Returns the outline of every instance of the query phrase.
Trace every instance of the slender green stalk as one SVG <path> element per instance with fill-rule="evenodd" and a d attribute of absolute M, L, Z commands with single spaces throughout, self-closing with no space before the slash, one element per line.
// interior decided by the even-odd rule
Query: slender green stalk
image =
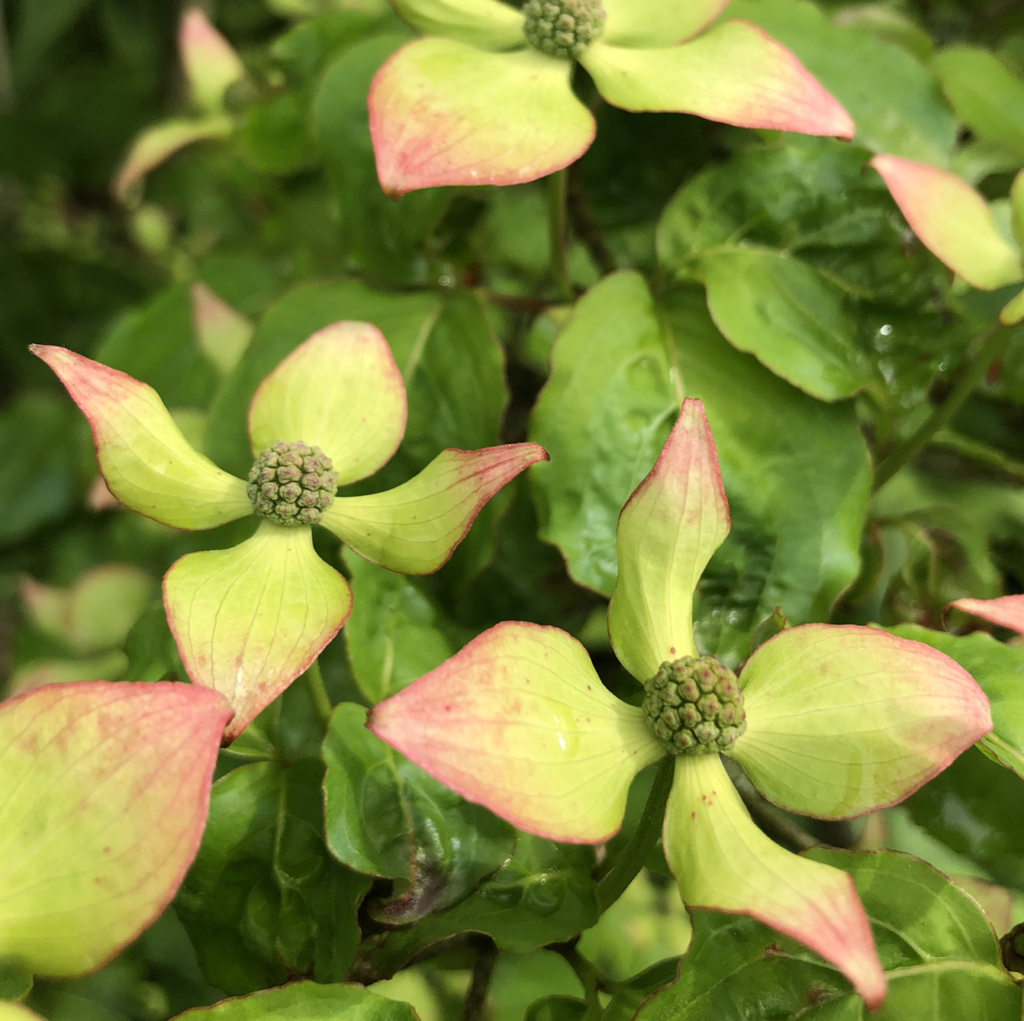
<path fill-rule="evenodd" d="M 563 169 L 548 176 L 549 200 L 549 226 L 551 258 L 551 271 L 560 299 L 571 302 L 573 295 L 567 266 L 568 256 L 567 202 L 568 186 L 568 171 Z"/>
<path fill-rule="evenodd" d="M 640 871 L 660 834 L 665 810 L 674 774 L 675 756 L 667 755 L 660 763 L 640 821 L 632 838 L 622 853 L 605 869 L 598 871 L 598 882 L 596 894 L 599 908 L 602 913 L 619 898 Z"/>
<path fill-rule="evenodd" d="M 573 969 L 582 986 L 586 1005 L 586 1010 L 583 1016 L 583 1021 L 598 1021 L 602 1013 L 600 1001 L 598 997 L 599 983 L 599 974 L 594 967 L 578 950 L 576 944 L 573 942 L 559 945 L 555 948 Z"/>
<path fill-rule="evenodd" d="M 926 421 L 910 436 L 894 448 L 881 462 L 876 469 L 874 486 L 877 491 L 894 477 L 897 473 L 928 445 L 933 436 L 947 425 L 979 383 L 994 361 L 1003 352 L 1011 334 L 1010 330 L 997 324 L 973 341 L 958 368 L 958 378 L 947 396 L 933 411 Z"/>
<path fill-rule="evenodd" d="M 487 940 L 486 945 L 482 946 L 473 966 L 471 984 L 464 1002 L 462 1021 L 479 1021 L 485 1016 L 486 998 L 498 953 L 493 941 Z"/>
<path fill-rule="evenodd" d="M 318 717 L 326 728 L 329 724 L 333 709 L 331 702 L 327 694 L 318 660 L 314 660 L 303 676 L 308 694 Z"/>

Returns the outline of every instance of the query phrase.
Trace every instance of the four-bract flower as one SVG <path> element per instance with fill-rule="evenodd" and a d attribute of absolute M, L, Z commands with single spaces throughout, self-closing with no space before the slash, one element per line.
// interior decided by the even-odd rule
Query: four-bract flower
<path fill-rule="evenodd" d="M 988 701 L 972 678 L 956 662 L 926 646 L 867 627 L 810 624 L 784 631 L 757 649 L 737 679 L 711 657 L 698 657 L 692 629 L 692 594 L 704 567 L 729 530 L 729 518 L 712 439 L 700 401 L 688 399 L 658 461 L 621 511 L 617 535 L 619 574 L 609 609 L 609 634 L 621 664 L 647 688 L 642 709 L 619 701 L 603 686 L 582 645 L 558 628 L 508 622 L 487 630 L 451 659 L 372 710 L 368 725 L 374 732 L 442 782 L 529 832 L 559 841 L 596 843 L 608 839 L 621 825 L 628 786 L 637 771 L 669 754 L 675 755 L 674 778 L 664 821 L 663 848 L 687 906 L 750 915 L 806 944 L 846 975 L 871 1008 L 884 998 L 886 983 L 867 920 L 849 874 L 785 851 L 762 833 L 749 816 L 718 753 L 730 756 L 764 795 L 783 809 L 827 819 L 849 818 L 900 801 L 992 728 Z"/>
<path fill-rule="evenodd" d="M 742 127 L 790 130 L 808 134 L 853 137 L 854 126 L 848 114 L 789 51 L 750 23 L 728 20 L 709 29 L 729 0 L 528 0 L 521 11 L 497 0 L 391 0 L 399 14 L 428 37 L 405 45 L 381 67 L 372 84 L 369 101 L 370 125 L 381 187 L 392 196 L 430 186 L 479 184 L 508 185 L 534 180 L 571 164 L 588 149 L 596 133 L 593 115 L 574 94 L 570 83 L 574 60 L 584 67 L 607 102 L 627 110 L 689 113 Z"/>
<path fill-rule="evenodd" d="M 315 554 L 310 525 L 320 523 L 368 560 L 399 573 L 423 574 L 438 570 L 449 558 L 484 504 L 522 469 L 548 456 L 537 444 L 519 443 L 470 451 L 445 449 L 415 478 L 385 493 L 336 498 L 335 488 L 370 476 L 391 458 L 405 433 L 406 389 L 387 342 L 374 325 L 342 321 L 317 332 L 286 357 L 260 385 L 250 405 L 248 426 L 255 462 L 246 482 L 225 472 L 189 445 L 154 390 L 130 376 L 59 347 L 34 346 L 32 350 L 52 367 L 91 423 L 99 467 L 111 492 L 125 505 L 164 524 L 186 529 L 207 529 L 254 513 L 261 519 L 253 536 L 232 549 L 189 553 L 171 566 L 164 579 L 164 604 L 181 657 L 192 681 L 221 691 L 236 710 L 225 737 L 235 738 L 261 710 L 307 668 L 347 619 L 353 600 L 347 580 Z"/>

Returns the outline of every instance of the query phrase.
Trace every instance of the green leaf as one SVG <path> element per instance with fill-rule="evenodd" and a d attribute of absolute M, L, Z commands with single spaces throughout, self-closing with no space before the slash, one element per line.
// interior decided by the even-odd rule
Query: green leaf
<path fill-rule="evenodd" d="M 823 405 L 785 383 L 725 342 L 708 317 L 701 295 L 684 288 L 667 295 L 662 320 L 640 276 L 622 273 L 606 278 L 580 300 L 553 350 L 551 376 L 536 405 L 529 435 L 551 452 L 553 471 L 532 474 L 542 537 L 559 547 L 574 580 L 609 595 L 616 576 L 614 535 L 621 506 L 655 461 L 680 402 L 676 386 L 703 401 L 717 447 L 733 530 L 702 576 L 695 617 L 699 647 L 736 661 L 747 656 L 750 629 L 779 607 L 795 623 L 827 617 L 832 602 L 855 577 L 870 480 L 866 448 L 851 406 Z M 741 394 L 758 394 L 754 404 Z"/>
<path fill-rule="evenodd" d="M 324 73 L 312 105 L 312 134 L 340 208 L 345 251 L 356 263 L 378 279 L 404 284 L 432 282 L 429 261 L 423 258 L 426 241 L 452 198 L 449 192 L 431 190 L 394 200 L 388 198 L 379 186 L 369 129 L 367 98 L 371 80 L 384 60 L 410 37 L 388 33 L 358 42 L 338 57 Z"/>
<path fill-rule="evenodd" d="M 244 152 L 260 171 L 267 174 L 282 175 L 293 174 L 312 163 L 315 152 L 308 125 L 310 99 L 304 93 L 286 92 L 269 98 L 247 108 L 238 133 L 238 140 Z"/>
<path fill-rule="evenodd" d="M 977 633 L 965 636 L 957 636 L 906 623 L 889 629 L 894 634 L 927 644 L 951 657 L 972 675 L 990 700 L 994 730 L 980 740 L 980 744 L 994 759 L 1024 778 L 1024 647 L 1000 644 L 989 634 Z"/>
<path fill-rule="evenodd" d="M 960 45 L 947 47 L 934 57 L 931 67 L 936 73 L 960 120 L 979 138 L 1005 146 L 1013 151 L 1019 160 L 1024 159 L 1024 79 L 1013 73 L 995 55 L 980 48 Z"/>
<path fill-rule="evenodd" d="M 322 751 L 328 769 L 324 784 L 327 843 L 333 855 L 350 867 L 367 874 L 399 880 L 390 899 L 373 907 L 373 914 L 391 924 L 408 923 L 455 904 L 507 859 L 512 847 L 512 828 L 479 806 L 468 804 L 388 747 L 365 728 L 365 709 L 346 703 L 335 709 Z"/>
<path fill-rule="evenodd" d="M 513 856 L 472 895 L 445 912 L 429 916 L 407 931 L 394 931 L 368 941 L 367 956 L 377 974 L 388 975 L 404 965 L 417 951 L 449 936 L 465 932 L 481 932 L 492 936 L 500 950 L 520 954 L 554 942 L 564 942 L 596 922 L 598 915 L 594 883 L 590 876 L 594 863 L 594 849 L 584 845 L 559 844 L 519 832 Z"/>
<path fill-rule="evenodd" d="M 846 307 L 844 291 L 810 265 L 779 252 L 736 249 L 716 251 L 700 259 L 707 291 L 708 307 L 717 326 L 738 349 L 752 354 L 777 375 L 820 400 L 832 401 L 851 396 L 877 379 L 873 365 L 856 345 L 857 323 Z"/>
<path fill-rule="evenodd" d="M 353 590 L 353 611 L 343 631 L 354 678 L 371 705 L 379 702 L 434 668 L 458 650 L 472 636 L 453 625 L 417 580 L 372 565 L 361 557 L 345 549 L 343 557 Z"/>
<path fill-rule="evenodd" d="M 584 1001 L 570 997 L 562 996 L 548 996 L 531 1004 L 527 1011 L 524 1021 L 580 1021 L 587 1016 L 587 1005 Z"/>
<path fill-rule="evenodd" d="M 678 412 L 682 396 L 672 375 L 664 336 L 651 295 L 639 274 L 619 273 L 605 278 L 577 302 L 552 351 L 551 375 L 534 408 L 528 435 L 547 449 L 557 470 L 531 473 L 538 513 L 540 537 L 557 546 L 565 558 L 569 573 L 576 582 L 609 596 L 616 580 L 615 531 L 621 506 L 654 464 Z"/>
<path fill-rule="evenodd" d="M 0 960 L 0 1001 L 19 1001 L 24 999 L 33 988 L 33 977 L 31 971 L 14 961 L 8 960 Z"/>
<path fill-rule="evenodd" d="M 8 545 L 25 537 L 44 524 L 56 521 L 70 510 L 76 495 L 75 451 L 66 439 L 74 433 L 78 413 L 67 399 L 40 393 L 29 393 L 18 396 L 0 411 L 0 445 L 4 450 L 18 450 L 18 456 L 11 461 L 0 497 L 0 546 Z"/>
<path fill-rule="evenodd" d="M 167 288 L 142 308 L 126 313 L 103 340 L 92 355 L 96 360 L 127 373 L 156 389 L 168 406 L 206 407 L 219 381 L 216 369 L 203 353 L 196 341 L 191 294 L 189 284 L 179 283 Z"/>
<path fill-rule="evenodd" d="M 353 963 L 359 939 L 356 911 L 371 882 L 334 861 L 324 847 L 321 792 L 322 764 L 303 759 L 287 769 L 269 761 L 239 767 L 213 785 L 209 822 L 198 854 L 175 903 L 179 914 L 188 930 L 207 980 L 230 993 L 240 994 L 285 981 L 289 975 L 308 975 L 320 982 L 344 981 Z"/>
<path fill-rule="evenodd" d="M 949 111 L 935 88 L 934 80 L 922 64 L 901 47 L 881 40 L 861 29 L 834 25 L 824 11 L 806 0 L 733 0 L 728 9 L 729 17 L 748 20 L 766 30 L 771 36 L 791 50 L 828 91 L 840 101 L 856 124 L 858 142 L 876 152 L 886 152 L 945 166 L 955 139 L 955 124 Z"/>
<path fill-rule="evenodd" d="M 748 918 L 733 918 L 701 912 L 694 913 L 694 942 L 681 967 L 679 981 L 650 1000 L 637 1016 L 637 1021 L 710 1021 L 739 1016 L 755 1021 L 799 1018 L 808 1021 L 898 1021 L 927 1016 L 930 1021 L 1018 1021 L 1022 993 L 1002 967 L 994 932 L 975 901 L 924 862 L 891 852 L 856 853 L 818 849 L 808 852 L 811 858 L 850 872 L 872 924 L 876 945 L 890 984 L 887 999 L 878 1011 L 869 1014 L 863 1003 L 833 971 L 796 944 Z"/>
<path fill-rule="evenodd" d="M 417 1021 L 416 1012 L 410 1005 L 387 999 L 357 985 L 323 985 L 312 982 L 297 982 L 279 988 L 265 990 L 235 999 L 223 1001 L 210 1007 L 197 1008 L 178 1015 L 174 1021 L 195 1018 L 199 1021 L 300 1021 Z"/>

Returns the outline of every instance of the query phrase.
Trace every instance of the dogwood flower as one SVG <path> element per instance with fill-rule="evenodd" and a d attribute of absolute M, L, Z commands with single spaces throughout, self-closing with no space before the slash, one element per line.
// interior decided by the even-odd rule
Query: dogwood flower
<path fill-rule="evenodd" d="M 445 449 L 415 478 L 385 493 L 351 497 L 335 496 L 335 488 L 370 476 L 391 458 L 405 433 L 406 389 L 385 338 L 372 324 L 341 321 L 318 331 L 293 351 L 263 381 L 250 404 L 248 426 L 255 461 L 246 481 L 231 476 L 189 445 L 153 388 L 123 373 L 59 347 L 35 346 L 31 349 L 53 369 L 90 422 L 101 472 L 111 492 L 129 508 L 172 527 L 203 530 L 256 513 L 260 521 L 252 537 L 230 549 L 188 553 L 169 568 L 163 583 L 164 605 L 183 663 L 193 681 L 224 693 L 236 711 L 225 736 L 232 739 L 312 662 L 343 625 L 351 610 L 352 596 L 347 580 L 314 552 L 311 525 L 322 524 L 363 557 L 390 570 L 412 574 L 433 573 L 447 561 L 485 503 L 513 477 L 548 454 L 536 444 L 520 443 L 469 451 Z"/>
<path fill-rule="evenodd" d="M 886 983 L 864 911 L 849 874 L 782 849 L 754 824 L 721 761 L 728 755 L 767 798 L 784 809 L 826 819 L 848 818 L 899 802 L 992 728 L 988 701 L 970 675 L 949 658 L 922 644 L 867 627 L 810 624 L 785 630 L 759 647 L 737 678 L 722 664 L 698 654 L 692 629 L 692 593 L 709 558 L 728 534 L 729 516 L 711 436 L 700 401 L 688 399 L 659 459 L 621 512 L 617 535 L 619 574 L 609 609 L 609 633 L 619 661 L 647 689 L 642 708 L 624 703 L 604 688 L 582 644 L 558 629 L 525 623 L 500 623 L 473 640 L 457 655 L 372 710 L 368 727 L 444 784 L 529 832 L 562 842 L 604 842 L 620 828 L 629 784 L 636 772 L 668 755 L 674 756 L 674 775 L 663 825 L 663 847 L 686 906 L 750 915 L 807 945 L 840 970 L 872 1008 L 884 999 Z"/>
<path fill-rule="evenodd" d="M 392 0 L 402 18 L 428 36 L 401 47 L 377 72 L 369 97 L 370 125 L 381 187 L 391 195 L 439 185 L 512 184 L 534 180 L 571 164 L 588 149 L 595 135 L 594 117 L 572 91 L 571 76 L 575 60 L 587 70 L 605 101 L 627 110 L 689 113 L 742 127 L 778 129 L 849 138 L 855 129 L 849 115 L 789 51 L 752 24 L 736 20 L 710 27 L 729 0 L 529 0 L 520 11 L 499 0 Z"/>

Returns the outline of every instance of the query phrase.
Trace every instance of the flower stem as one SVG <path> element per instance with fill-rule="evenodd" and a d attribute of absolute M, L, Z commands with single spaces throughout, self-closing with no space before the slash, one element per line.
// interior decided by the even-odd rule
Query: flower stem
<path fill-rule="evenodd" d="M 876 469 L 874 486 L 877 491 L 894 477 L 899 471 L 927 446 L 932 437 L 947 425 L 1006 346 L 1011 334 L 1009 329 L 997 324 L 972 341 L 958 368 L 958 378 L 947 396 L 933 411 L 926 421 L 910 436 L 896 446 L 881 462 Z"/>
<path fill-rule="evenodd" d="M 462 1021 L 477 1021 L 484 1017 L 488 989 L 498 953 L 496 946 L 491 940 L 487 940 L 486 945 L 481 946 L 473 966 L 471 984 L 464 1002 Z"/>
<path fill-rule="evenodd" d="M 660 763 L 639 823 L 631 839 L 622 853 L 606 870 L 599 870 L 596 896 L 599 910 L 603 912 L 620 897 L 640 871 L 660 834 L 666 805 L 674 774 L 675 756 L 668 755 Z"/>
<path fill-rule="evenodd" d="M 308 694 L 318 717 L 326 729 L 329 724 L 333 709 L 331 702 L 327 694 L 318 660 L 314 660 L 303 676 Z"/>
<path fill-rule="evenodd" d="M 551 260 L 551 271 L 560 299 L 566 301 L 572 301 L 573 295 L 567 266 L 567 246 L 568 242 L 567 217 L 568 171 L 563 169 L 553 173 L 548 177 L 549 199 L 549 225 Z"/>
<path fill-rule="evenodd" d="M 568 943 L 552 946 L 551 949 L 556 950 L 571 966 L 582 986 L 586 1005 L 583 1021 L 596 1021 L 601 1015 L 601 1008 L 598 996 L 599 984 L 599 975 L 593 965 L 579 952 L 575 941 Z"/>

